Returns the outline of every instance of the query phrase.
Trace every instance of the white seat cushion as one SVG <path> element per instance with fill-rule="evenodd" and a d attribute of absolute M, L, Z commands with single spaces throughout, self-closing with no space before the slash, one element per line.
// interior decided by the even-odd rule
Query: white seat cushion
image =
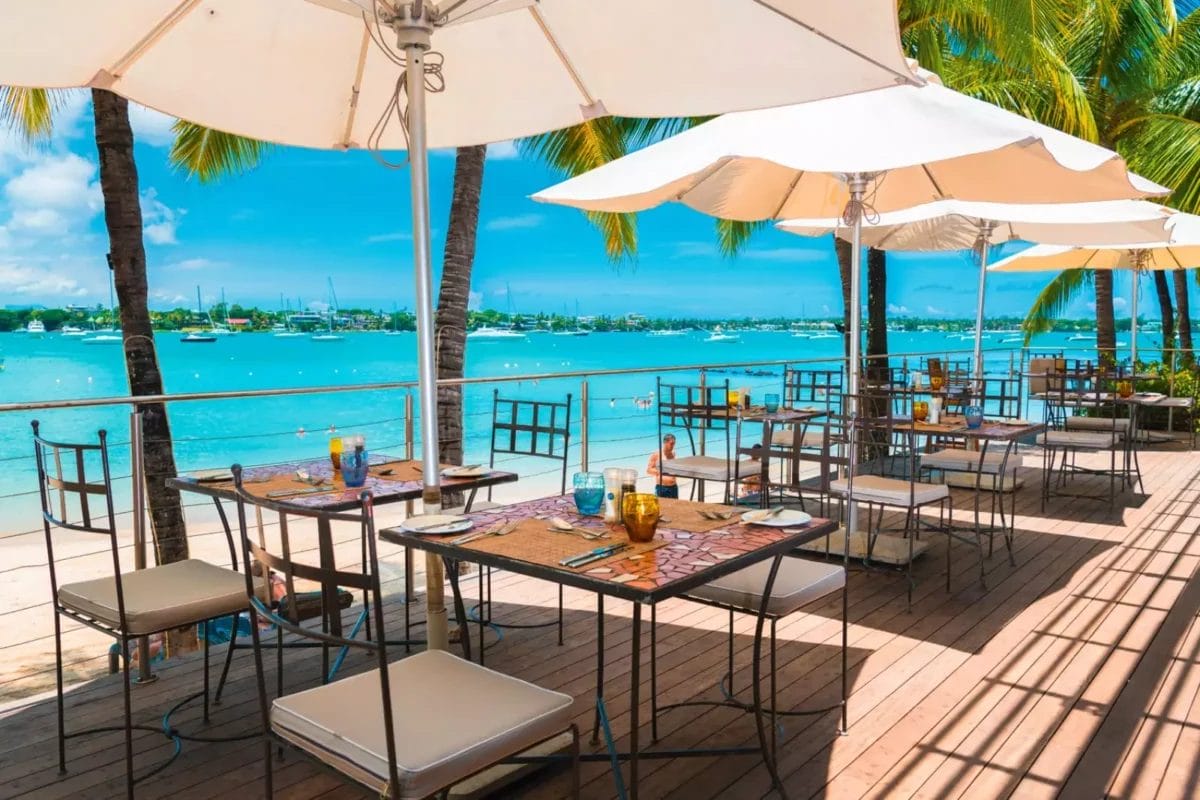
<path fill-rule="evenodd" d="M 823 428 L 806 428 L 802 434 L 800 443 L 802 447 L 823 447 L 825 443 L 825 436 Z M 776 429 L 772 434 L 771 444 L 775 446 L 792 446 L 795 435 L 795 428 Z"/>
<path fill-rule="evenodd" d="M 1066 419 L 1066 430 L 1071 431 L 1115 431 L 1122 435 L 1127 434 L 1130 426 L 1130 420 L 1126 418 L 1117 418 L 1070 416 Z"/>
<path fill-rule="evenodd" d="M 566 730 L 571 723 L 573 698 L 502 674 L 442 651 L 425 651 L 390 664 L 388 672 L 393 714 L 399 793 L 402 798 L 425 798 L 458 780 Z M 388 781 L 388 760 L 378 670 L 374 670 L 274 700 L 271 713 L 271 728 L 279 735 L 328 764 L 382 794 Z"/>
<path fill-rule="evenodd" d="M 1120 435 L 1114 433 L 1083 431 L 1049 431 L 1037 437 L 1037 443 L 1044 446 L 1061 447 L 1069 447 L 1100 450 L 1112 448 L 1115 444 Z"/>
<path fill-rule="evenodd" d="M 693 455 L 663 461 L 662 474 L 704 480 L 732 480 L 734 476 L 734 464 L 722 457 Z M 761 468 L 759 462 L 748 458 L 738 461 L 739 474 L 744 477 L 759 474 Z"/>
<path fill-rule="evenodd" d="M 842 588 L 846 580 L 845 569 L 839 565 L 793 557 L 784 557 L 781 562 L 766 609 L 772 616 L 784 616 L 811 602 Z M 731 606 L 756 614 L 762 605 L 762 596 L 772 561 L 768 559 L 699 587 L 687 594 L 696 598 Z"/>
<path fill-rule="evenodd" d="M 981 451 L 958 448 L 950 448 L 922 454 L 920 458 L 920 467 L 946 471 L 973 472 L 980 468 L 980 459 Z M 1010 454 L 1005 465 L 1004 460 L 1004 449 L 990 450 L 984 454 L 981 472 L 985 474 L 996 474 L 1003 464 L 1007 470 L 1015 469 L 1021 465 L 1021 456 L 1015 452 Z"/>
<path fill-rule="evenodd" d="M 904 507 L 920 505 L 945 499 L 949 496 L 949 488 L 944 484 L 916 482 L 915 488 L 910 481 L 871 475 L 855 475 L 852 499 L 857 501 L 882 503 Z M 848 492 L 848 484 L 846 480 L 841 479 L 831 482 L 830 491 L 845 496 Z"/>
<path fill-rule="evenodd" d="M 241 612 L 249 607 L 244 574 L 199 560 L 186 560 L 121 574 L 128 633 L 149 634 Z M 113 627 L 120 626 L 116 595 L 116 583 L 113 576 L 62 585 L 58 591 L 59 602 L 64 606 Z"/>

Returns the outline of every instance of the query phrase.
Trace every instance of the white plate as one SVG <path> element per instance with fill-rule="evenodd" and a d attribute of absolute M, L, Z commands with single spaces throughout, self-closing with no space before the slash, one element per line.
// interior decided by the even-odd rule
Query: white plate
<path fill-rule="evenodd" d="M 1029 420 L 1021 419 L 1001 419 L 996 421 L 1002 425 L 1010 426 L 1025 427 L 1032 424 Z"/>
<path fill-rule="evenodd" d="M 232 472 L 228 469 L 211 469 L 207 470 L 201 470 L 188 473 L 188 476 L 199 482 L 211 482 L 232 481 L 233 477 Z"/>
<path fill-rule="evenodd" d="M 741 517 L 742 523 L 784 528 L 808 524 L 812 519 L 811 515 L 799 510 L 786 509 L 770 518 L 765 518 L 771 510 L 757 510 L 745 512 Z"/>
<path fill-rule="evenodd" d="M 451 467 L 444 469 L 441 473 L 443 477 L 454 478 L 483 477 L 491 471 L 487 468 L 480 465 L 475 467 Z"/>
<path fill-rule="evenodd" d="M 438 514 L 429 514 L 412 517 L 403 521 L 400 526 L 402 530 L 428 535 L 438 535 L 459 533 L 469 530 L 473 525 L 472 520 L 462 516 Z"/>

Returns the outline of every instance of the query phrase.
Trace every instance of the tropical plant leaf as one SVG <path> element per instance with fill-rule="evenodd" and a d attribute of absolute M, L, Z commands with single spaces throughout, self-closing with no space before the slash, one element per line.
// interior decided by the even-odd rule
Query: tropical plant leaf
<path fill-rule="evenodd" d="M 1092 270 L 1074 269 L 1061 272 L 1040 291 L 1022 324 L 1024 335 L 1024 346 L 1028 347 L 1034 334 L 1049 331 L 1080 292 L 1091 285 L 1093 281 Z"/>
<path fill-rule="evenodd" d="M 749 222 L 733 220 L 719 219 L 715 221 L 719 252 L 726 257 L 734 257 L 744 248 L 754 233 L 770 225 L 770 221 L 759 221 Z"/>
<path fill-rule="evenodd" d="M 175 138 L 168 157 L 169 163 L 177 170 L 204 183 L 213 182 L 222 178 L 243 173 L 257 166 L 272 146 L 268 143 L 216 130 L 183 120 L 177 120 L 173 127 Z"/>
<path fill-rule="evenodd" d="M 59 104 L 59 93 L 37 88 L 0 86 L 0 121 L 7 127 L 16 131 L 29 142 L 47 139 L 51 134 L 53 127 L 53 115 Z"/>

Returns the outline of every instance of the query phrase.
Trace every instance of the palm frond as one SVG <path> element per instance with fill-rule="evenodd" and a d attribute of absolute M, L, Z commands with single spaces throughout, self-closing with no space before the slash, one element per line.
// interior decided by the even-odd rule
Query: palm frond
<path fill-rule="evenodd" d="M 771 225 L 770 221 L 758 221 L 750 222 L 721 219 L 717 219 L 716 224 L 716 230 L 718 242 L 718 248 L 722 255 L 729 257 L 736 256 L 747 243 L 755 232 Z"/>
<path fill-rule="evenodd" d="M 1029 346 L 1033 334 L 1050 331 L 1055 321 L 1061 317 L 1071 303 L 1081 291 L 1093 283 L 1093 271 L 1082 269 L 1074 269 L 1061 272 L 1046 285 L 1039 293 L 1022 324 L 1024 335 L 1024 346 Z"/>
<path fill-rule="evenodd" d="M 1135 121 L 1123 131 L 1119 141 L 1119 148 L 1133 170 L 1156 182 L 1176 189 L 1167 201 L 1170 205 L 1192 213 L 1200 212 L 1200 120 L 1164 115 L 1153 115 Z"/>
<path fill-rule="evenodd" d="M 53 126 L 53 116 L 58 104 L 57 93 L 38 88 L 0 86 L 0 121 L 7 127 L 16 131 L 29 142 L 47 139 L 51 134 Z"/>
<path fill-rule="evenodd" d="M 204 183 L 212 182 L 228 176 L 241 174 L 257 166 L 272 146 L 268 143 L 209 128 L 183 120 L 177 120 L 173 127 L 175 138 L 168 157 L 169 163 L 177 170 Z"/>

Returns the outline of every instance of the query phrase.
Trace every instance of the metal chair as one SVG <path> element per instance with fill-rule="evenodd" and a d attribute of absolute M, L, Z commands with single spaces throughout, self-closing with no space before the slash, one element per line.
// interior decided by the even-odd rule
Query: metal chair
<path fill-rule="evenodd" d="M 446 797 L 452 785 L 570 733 L 574 797 L 579 797 L 579 734 L 572 720 L 572 697 L 518 680 L 442 651 L 425 651 L 389 664 L 384 622 L 372 505 L 369 491 L 361 493 L 361 508 L 354 513 L 325 512 L 261 499 L 244 492 L 240 466 L 233 467 L 243 556 L 282 574 L 290 590 L 296 578 L 318 583 L 324 597 L 336 597 L 343 589 L 369 593 L 377 639 L 345 638 L 338 632 L 301 625 L 291 616 L 282 616 L 257 597 L 249 576 L 243 581 L 243 602 L 249 601 L 259 707 L 262 718 L 266 797 L 274 796 L 273 756 L 276 745 L 287 745 L 384 798 Z M 269 700 L 266 687 L 260 619 L 321 646 L 362 649 L 374 657 L 375 667 L 367 672 Z M 293 556 L 286 532 L 282 532 L 279 554 L 251 540 L 246 515 L 249 505 L 315 520 L 320 524 L 345 523 L 359 525 L 369 560 L 360 571 L 337 570 L 333 565 L 302 562 Z"/>
<path fill-rule="evenodd" d="M 493 419 L 490 445 L 489 466 L 495 468 L 497 455 L 513 455 L 561 462 L 560 494 L 566 495 L 570 454 L 572 394 L 567 393 L 565 401 L 522 400 L 500 397 L 498 389 L 493 391 Z M 488 627 L 515 629 L 534 629 L 558 625 L 558 645 L 563 645 L 564 611 L 564 588 L 558 584 L 558 614 L 556 620 L 543 623 L 498 623 L 491 618 L 492 600 L 491 567 L 483 567 L 479 572 L 480 603 L 476 608 L 479 618 L 479 647 L 481 664 L 484 658 L 484 630 Z M 475 503 L 476 490 L 472 490 L 463 511 L 482 510 L 486 507 Z M 487 489 L 487 501 L 492 508 L 492 487 Z"/>
<path fill-rule="evenodd" d="M 175 706 L 172 711 L 198 696 L 203 696 L 203 720 L 208 723 L 210 704 L 208 623 L 216 618 L 235 617 L 247 607 L 245 588 L 249 579 L 237 572 L 236 552 L 230 537 L 231 568 L 220 567 L 201 560 L 191 559 L 125 573 L 121 569 L 106 433 L 100 429 L 97 443 L 67 444 L 42 438 L 37 420 L 32 426 L 54 614 L 58 762 L 61 773 L 66 771 L 66 739 L 115 729 L 108 727 L 65 733 L 62 622 L 64 617 L 112 637 L 117 641 L 123 676 L 126 794 L 132 799 L 136 783 L 166 768 L 179 753 L 177 748 L 168 761 L 135 778 L 133 763 L 133 730 L 144 730 L 163 734 L 176 741 L 185 737 L 164 726 L 134 726 L 130 681 L 130 644 L 139 638 L 194 625 L 203 625 L 203 690 Z M 112 575 L 60 585 L 55 553 L 55 530 L 99 535 L 108 539 L 111 552 Z M 235 641 L 230 642 L 217 691 L 218 700 L 231 663 Z M 99 480 L 89 478 L 89 467 L 99 470 Z M 101 502 L 101 510 L 92 509 L 95 501 Z M 236 640 L 237 625 L 230 626 Z"/>
<path fill-rule="evenodd" d="M 1134 446 L 1138 433 L 1137 404 L 1119 402 L 1112 393 L 1104 391 L 1100 381 L 1094 381 L 1092 387 L 1082 391 L 1074 389 L 1071 375 L 1052 375 L 1046 397 L 1046 416 L 1051 428 L 1037 438 L 1037 443 L 1043 447 L 1042 511 L 1052 495 L 1081 496 L 1107 500 L 1110 511 L 1115 505 L 1117 479 L 1121 480 L 1122 487 L 1141 484 L 1140 468 Z M 1081 474 L 1104 476 L 1110 478 L 1107 495 L 1074 495 L 1056 490 L 1066 484 L 1069 478 Z M 1105 454 L 1109 455 L 1109 467 L 1080 467 L 1076 461 L 1079 454 Z M 1126 417 L 1118 413 L 1122 405 L 1129 411 Z"/>
<path fill-rule="evenodd" d="M 704 482 L 715 481 L 724 484 L 724 501 L 729 502 L 732 496 L 731 486 L 740 471 L 748 474 L 752 459 L 742 459 L 735 467 L 733 448 L 733 433 L 737 419 L 737 412 L 728 406 L 729 380 L 709 385 L 684 385 L 664 384 L 660 376 L 656 383 L 660 475 L 694 479 L 698 499 L 704 501 Z M 672 430 L 683 430 L 686 434 L 692 454 L 664 460 L 661 448 L 663 434 Z M 707 435 L 714 431 L 724 443 L 716 456 L 707 454 Z"/>
<path fill-rule="evenodd" d="M 840 413 L 843 378 L 841 369 L 828 370 L 796 369 L 785 367 L 783 382 L 783 398 L 785 407 L 814 407 L 828 414 Z M 822 424 L 818 422 L 778 429 L 772 433 L 771 446 L 789 447 L 798 439 L 800 447 L 814 449 L 825 445 Z"/>

